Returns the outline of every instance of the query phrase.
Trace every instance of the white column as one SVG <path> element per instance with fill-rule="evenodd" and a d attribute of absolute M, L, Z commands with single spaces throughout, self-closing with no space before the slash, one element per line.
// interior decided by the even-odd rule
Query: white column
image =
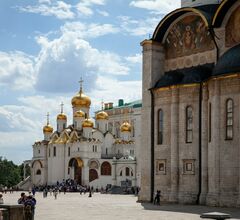
<path fill-rule="evenodd" d="M 142 87 L 142 102 L 143 102 L 141 115 L 142 123 L 141 127 L 143 132 L 141 138 L 140 152 L 141 157 L 140 162 L 145 165 L 141 167 L 141 189 L 138 197 L 139 201 L 151 201 L 152 197 L 151 180 L 151 169 L 153 169 L 151 166 L 151 145 L 152 147 L 151 139 L 151 135 L 153 131 L 151 131 L 151 124 L 154 123 L 151 119 L 151 94 L 149 89 L 153 87 L 159 79 L 164 73 L 164 50 L 163 46 L 159 43 L 154 41 L 146 40 L 141 43 L 141 45 L 143 48 L 143 54 Z"/>
<path fill-rule="evenodd" d="M 179 142 L 178 138 L 179 128 L 178 130 L 179 124 L 179 98 L 178 90 L 179 89 L 175 88 L 172 91 L 172 95 L 171 114 L 171 191 L 169 199 L 172 202 L 177 202 L 178 200 L 178 193 L 179 175 L 179 155 L 178 142 Z"/>

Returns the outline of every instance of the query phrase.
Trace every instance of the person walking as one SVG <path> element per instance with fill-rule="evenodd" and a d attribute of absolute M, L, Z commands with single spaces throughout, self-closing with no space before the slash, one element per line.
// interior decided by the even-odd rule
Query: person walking
<path fill-rule="evenodd" d="M 56 201 L 57 198 L 58 190 L 55 188 L 53 192 L 55 199 Z"/>

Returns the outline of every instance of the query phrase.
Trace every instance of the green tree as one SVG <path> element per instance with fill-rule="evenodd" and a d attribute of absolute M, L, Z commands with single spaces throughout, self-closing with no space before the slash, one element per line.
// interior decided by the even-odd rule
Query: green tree
<path fill-rule="evenodd" d="M 20 168 L 19 166 L 14 164 L 12 161 L 8 161 L 7 159 L 2 159 L 4 158 L 0 157 L 0 185 L 5 186 L 9 186 L 7 187 L 14 186 L 21 181 Z"/>

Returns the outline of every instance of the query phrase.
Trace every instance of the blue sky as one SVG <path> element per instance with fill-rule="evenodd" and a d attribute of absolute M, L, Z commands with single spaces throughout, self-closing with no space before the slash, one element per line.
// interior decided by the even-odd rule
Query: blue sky
<path fill-rule="evenodd" d="M 68 0 L 61 1 L 52 0 L 9 0 L 0 2 L 0 110 L 0 155 L 17 163 L 21 162 L 32 157 L 32 145 L 34 141 L 43 139 L 42 128 L 46 121 L 46 113 L 50 111 L 50 122 L 55 128 L 56 124 L 56 116 L 60 110 L 60 102 L 64 102 L 64 111 L 68 116 L 70 125 L 72 116 L 71 99 L 79 89 L 78 81 L 82 76 L 84 80 L 84 91 L 92 100 L 91 112 L 93 117 L 93 112 L 101 107 L 101 101 L 117 103 L 118 98 L 122 98 L 128 102 L 141 98 L 141 51 L 140 42 L 148 38 L 164 15 L 180 6 L 180 1 L 164 0 Z"/>

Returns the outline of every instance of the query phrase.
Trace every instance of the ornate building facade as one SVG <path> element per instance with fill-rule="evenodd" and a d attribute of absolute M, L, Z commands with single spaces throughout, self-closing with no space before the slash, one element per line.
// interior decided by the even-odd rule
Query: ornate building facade
<path fill-rule="evenodd" d="M 67 179 L 72 179 L 81 186 L 105 187 L 109 184 L 115 186 L 139 186 L 140 178 L 137 166 L 137 159 L 139 147 L 135 137 L 140 135 L 139 130 L 135 128 L 137 124 L 141 124 L 139 115 L 141 111 L 141 105 L 122 104 L 114 107 L 113 104 L 105 104 L 105 110 L 98 111 L 95 115 L 95 122 L 96 126 L 94 126 L 94 120 L 89 118 L 89 112 L 91 104 L 90 98 L 83 93 L 81 85 L 80 91 L 71 99 L 73 111 L 72 122 L 69 126 L 67 115 L 63 113 L 63 107 L 61 113 L 57 115 L 57 129 L 54 131 L 53 127 L 49 124 L 49 119 L 43 128 L 44 140 L 33 143 L 33 157 L 31 163 L 31 178 L 32 184 L 36 185 L 55 184 Z"/>
<path fill-rule="evenodd" d="M 188 1 L 182 1 L 183 7 L 172 12 L 160 21 L 154 32 L 152 39 L 144 40 L 141 44 L 143 48 L 143 91 L 142 122 L 141 161 L 144 165 L 141 170 L 141 188 L 139 201 L 151 201 L 153 194 L 157 189 L 162 191 L 163 200 L 173 202 L 196 204 L 197 203 L 218 206 L 240 206 L 240 127 L 240 34 L 240 0 L 208 1 L 201 0 Z"/>

